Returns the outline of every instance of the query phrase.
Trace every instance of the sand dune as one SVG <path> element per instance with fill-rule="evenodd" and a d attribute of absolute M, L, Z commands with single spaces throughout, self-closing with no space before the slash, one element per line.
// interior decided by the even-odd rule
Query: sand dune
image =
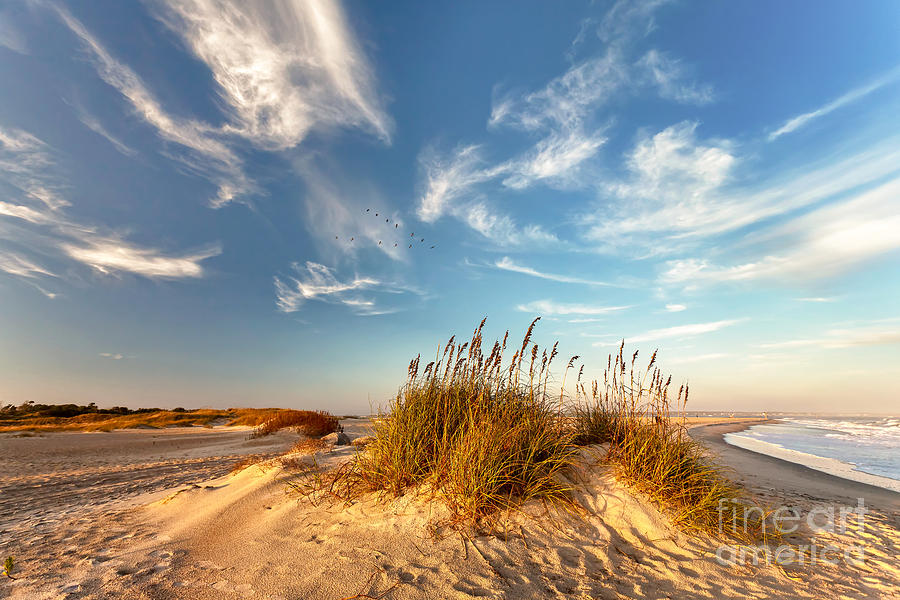
<path fill-rule="evenodd" d="M 717 540 L 686 535 L 673 528 L 664 515 L 630 492 L 586 448 L 574 479 L 580 514 L 533 505 L 508 520 L 501 535 L 462 534 L 440 525 L 447 516 L 440 505 L 412 494 L 386 504 L 371 497 L 347 506 L 331 502 L 312 503 L 289 493 L 288 485 L 299 473 L 275 460 L 234 474 L 158 494 L 154 502 L 130 509 L 95 511 L 96 517 L 63 518 L 43 536 L 5 531 L 2 551 L 18 555 L 22 567 L 19 581 L 2 584 L 0 591 L 14 598 L 283 598 L 339 599 L 361 594 L 389 598 L 710 598 L 894 598 L 900 589 L 898 514 L 883 510 L 868 516 L 865 531 L 832 535 L 830 541 L 842 547 L 863 541 L 870 552 L 866 564 L 828 567 L 725 566 L 716 560 Z M 344 446 L 316 456 L 317 463 L 332 466 L 352 457 L 355 448 Z M 770 468 L 768 474 L 751 476 L 757 485 L 777 481 L 780 473 Z M 799 506 L 813 501 L 797 495 L 785 498 Z M 364 429 L 358 422 L 350 422 L 351 437 Z"/>

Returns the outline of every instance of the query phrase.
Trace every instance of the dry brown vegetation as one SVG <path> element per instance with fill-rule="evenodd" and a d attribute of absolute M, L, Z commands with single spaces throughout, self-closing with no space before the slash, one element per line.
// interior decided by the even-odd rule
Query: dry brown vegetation
<path fill-rule="evenodd" d="M 302 438 L 293 445 L 288 452 L 288 454 L 313 454 L 318 451 L 324 450 L 328 448 L 328 444 L 320 438 Z"/>
<path fill-rule="evenodd" d="M 283 410 L 272 415 L 257 426 L 251 437 L 261 437 L 286 428 L 291 428 L 302 434 L 313 437 L 322 436 L 340 430 L 339 419 L 325 411 Z"/>
<path fill-rule="evenodd" d="M 263 409 L 247 408 L 220 410 L 214 409 L 182 410 L 176 411 L 162 410 L 123 415 L 96 413 L 83 414 L 71 417 L 49 417 L 43 416 L 11 418 L 0 418 L 0 432 L 17 431 L 110 431 L 116 429 L 129 429 L 147 427 L 158 428 L 192 426 L 208 426 L 215 422 L 230 426 L 246 426 L 255 427 L 271 419 L 287 409 Z"/>

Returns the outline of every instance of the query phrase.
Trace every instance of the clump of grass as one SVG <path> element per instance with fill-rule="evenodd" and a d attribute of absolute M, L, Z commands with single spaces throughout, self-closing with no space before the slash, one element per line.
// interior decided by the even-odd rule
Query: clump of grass
<path fill-rule="evenodd" d="M 269 418 L 257 426 L 250 438 L 256 438 L 265 436 L 285 428 L 293 428 L 307 436 L 321 436 L 341 430 L 338 418 L 325 411 L 287 410 L 282 410 L 275 413 Z"/>
<path fill-rule="evenodd" d="M 3 575 L 10 579 L 17 579 L 11 575 L 15 565 L 15 561 L 13 556 L 7 556 L 4 561 L 3 570 Z"/>
<path fill-rule="evenodd" d="M 420 373 L 420 355 L 410 362 L 407 382 L 375 423 L 375 439 L 333 480 L 330 492 L 349 497 L 361 491 L 379 491 L 396 497 L 414 486 L 428 484 L 443 497 L 457 521 L 477 522 L 497 512 L 533 498 L 568 499 L 569 488 L 558 476 L 570 467 L 577 451 L 547 389 L 551 364 L 557 353 L 555 344 L 549 354 L 530 342 L 536 318 L 508 364 L 503 363 L 509 333 L 495 343 L 487 357 L 482 352 L 483 319 L 469 342 L 458 344 L 453 336 Z"/>
<path fill-rule="evenodd" d="M 591 382 L 590 395 L 581 380 L 581 371 L 576 385 L 575 438 L 579 444 L 607 443 L 609 447 L 607 457 L 625 482 L 645 494 L 681 527 L 713 533 L 719 525 L 723 507 L 735 507 L 733 500 L 744 497 L 744 491 L 728 479 L 720 468 L 712 464 L 703 445 L 688 436 L 682 421 L 672 415 L 672 405 L 683 416 L 689 393 L 688 385 L 681 386 L 673 399 L 669 395 L 672 377 L 665 377 L 655 364 L 657 356 L 654 352 L 644 373 L 634 372 L 638 353 L 631 355 L 629 366 L 623 353 L 624 342 L 615 356 L 610 355 L 602 386 L 596 381 Z M 743 521 L 735 531 L 753 531 L 757 525 Z M 728 521 L 747 518 L 739 512 L 723 516 Z"/>
<path fill-rule="evenodd" d="M 288 452 L 288 454 L 313 454 L 316 452 L 326 449 L 329 445 L 320 438 L 302 438 L 293 445 Z"/>

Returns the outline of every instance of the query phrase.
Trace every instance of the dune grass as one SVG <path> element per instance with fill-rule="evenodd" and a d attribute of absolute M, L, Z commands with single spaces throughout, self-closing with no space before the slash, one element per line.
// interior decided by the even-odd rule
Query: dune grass
<path fill-rule="evenodd" d="M 158 428 L 188 426 L 208 426 L 214 422 L 221 422 L 230 426 L 244 426 L 257 427 L 287 409 L 248 409 L 236 409 L 158 410 L 134 412 L 130 414 L 114 414 L 102 412 L 91 412 L 68 417 L 40 416 L 25 415 L 9 417 L 0 416 L 0 432 L 19 431 L 36 431 L 40 432 L 65 431 L 110 431 L 116 429 L 129 429 L 145 427 Z"/>
<path fill-rule="evenodd" d="M 689 437 L 683 423 L 672 414 L 672 405 L 683 414 L 689 391 L 685 385 L 670 399 L 671 377 L 664 378 L 653 355 L 644 375 L 635 372 L 636 352 L 627 365 L 621 346 L 614 362 L 610 355 L 602 384 L 582 382 L 584 365 L 578 369 L 574 399 L 566 395 L 565 381 L 579 357 L 574 355 L 566 365 L 558 394 L 550 391 L 552 364 L 557 355 L 557 344 L 547 351 L 530 342 L 536 318 L 506 364 L 508 333 L 485 356 L 482 350 L 483 320 L 468 343 L 458 344 L 453 336 L 422 370 L 419 355 L 409 363 L 407 382 L 375 421 L 375 438 L 356 458 L 328 476 L 315 475 L 315 487 L 296 487 L 303 495 L 328 495 L 347 500 L 369 491 L 395 497 L 414 489 L 431 489 L 447 504 L 456 522 L 477 523 L 531 499 L 571 501 L 570 486 L 562 476 L 573 466 L 580 446 L 604 444 L 604 458 L 623 483 L 646 495 L 682 529 L 716 534 L 722 506 L 737 507 L 733 500 L 745 498 L 745 492 L 710 461 L 703 446 Z M 743 523 L 743 513 L 722 515 L 726 521 Z"/>
<path fill-rule="evenodd" d="M 673 404 L 676 414 L 683 414 L 690 390 L 686 385 L 680 387 L 674 398 L 669 397 L 672 376 L 665 377 L 655 364 L 657 356 L 654 352 L 644 373 L 636 372 L 637 351 L 626 361 L 623 342 L 614 358 L 610 355 L 601 385 L 597 380 L 590 382 L 590 393 L 580 377 L 576 385 L 576 400 L 574 425 L 576 442 L 580 444 L 608 444 L 607 461 L 614 466 L 620 479 L 647 496 L 681 527 L 714 534 L 722 522 L 734 523 L 736 518 L 741 526 L 734 531 L 751 532 L 759 528 L 759 524 L 746 522 L 746 517 L 734 501 L 745 498 L 746 492 L 727 478 L 723 470 L 711 461 L 704 446 L 689 436 L 683 422 L 672 415 Z M 733 512 L 720 516 L 723 507 Z"/>
<path fill-rule="evenodd" d="M 338 418 L 325 411 L 289 410 L 280 410 L 259 424 L 250 436 L 254 438 L 262 437 L 286 428 L 292 428 L 299 432 L 311 437 L 317 437 L 341 430 Z"/>
<path fill-rule="evenodd" d="M 550 365 L 556 354 L 555 348 L 538 361 L 539 346 L 530 344 L 534 320 L 508 366 L 503 363 L 509 333 L 485 356 L 482 350 L 483 320 L 468 343 L 457 344 L 453 337 L 420 372 L 420 356 L 409 364 L 407 382 L 375 422 L 375 439 L 330 483 L 331 492 L 346 497 L 366 491 L 382 492 L 390 496 L 399 496 L 411 488 L 428 484 L 446 503 L 457 520 L 475 522 L 531 498 L 566 499 L 570 488 L 557 476 L 571 466 L 576 452 L 571 433 L 563 428 L 547 390 Z"/>

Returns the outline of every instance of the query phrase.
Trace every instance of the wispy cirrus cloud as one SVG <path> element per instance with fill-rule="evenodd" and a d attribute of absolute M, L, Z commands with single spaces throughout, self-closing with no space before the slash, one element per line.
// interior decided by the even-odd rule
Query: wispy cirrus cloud
<path fill-rule="evenodd" d="M 423 222 L 432 223 L 445 214 L 452 215 L 488 240 L 501 246 L 514 246 L 527 243 L 544 244 L 558 242 L 558 237 L 536 224 L 520 226 L 509 216 L 498 212 L 472 192 L 477 185 L 494 179 L 511 171 L 508 164 L 485 167 L 479 146 L 465 146 L 457 149 L 449 159 L 439 156 L 432 147 L 427 149 L 420 155 L 420 165 L 425 174 L 424 191 L 419 200 L 417 214 Z"/>
<path fill-rule="evenodd" d="M 14 5 L 9 5 L 0 10 L 0 47 L 4 47 L 20 54 L 29 54 L 25 36 L 13 24 L 14 20 L 11 14 Z"/>
<path fill-rule="evenodd" d="M 209 203 L 214 209 L 261 191 L 258 185 L 245 173 L 244 162 L 229 142 L 235 137 L 267 150 L 281 150 L 298 145 L 315 128 L 351 127 L 365 129 L 389 143 L 392 125 L 375 90 L 374 74 L 351 32 L 339 4 L 330 0 L 284 1 L 271 5 L 196 0 L 156 4 L 160 19 L 185 41 L 186 46 L 209 67 L 227 109 L 227 122 L 220 127 L 195 119 L 178 117 L 167 111 L 141 78 L 131 68 L 115 58 L 65 7 L 54 6 L 64 24 L 77 36 L 93 58 L 98 75 L 126 99 L 139 117 L 156 129 L 160 137 L 187 150 L 186 156 L 176 157 L 187 168 L 210 180 L 219 188 Z M 127 147 L 91 122 L 87 125 L 111 141 L 120 150 Z"/>
<path fill-rule="evenodd" d="M 686 75 L 686 69 L 683 62 L 657 50 L 649 50 L 636 64 L 646 70 L 646 76 L 651 83 L 658 88 L 659 94 L 662 98 L 673 100 L 681 103 L 702 105 L 712 103 L 715 99 L 715 94 L 712 86 L 708 84 L 700 84 L 690 80 Z"/>
<path fill-rule="evenodd" d="M 673 3 L 673 0 L 617 0 L 604 16 L 597 30 L 598 37 L 605 42 L 630 41 L 635 38 L 645 37 L 656 28 L 655 13 L 662 6 Z"/>
<path fill-rule="evenodd" d="M 153 127 L 164 140 L 178 144 L 190 152 L 187 164 L 201 172 L 218 186 L 217 195 L 210 199 L 210 206 L 220 207 L 255 189 L 255 185 L 244 173 L 241 159 L 219 137 L 214 129 L 207 124 L 196 120 L 177 117 L 167 112 L 159 101 L 142 80 L 131 68 L 114 58 L 106 48 L 65 8 L 55 5 L 55 9 L 63 23 L 77 36 L 93 58 L 95 67 L 100 78 L 120 93 L 132 106 L 136 114 Z"/>
<path fill-rule="evenodd" d="M 885 138 L 863 150 L 810 166 L 787 170 L 774 179 L 753 187 L 739 183 L 734 173 L 747 160 L 738 153 L 735 143 L 724 139 L 699 139 L 697 122 L 682 122 L 653 135 L 643 135 L 626 157 L 627 176 L 603 186 L 594 212 L 582 215 L 585 239 L 602 245 L 604 249 L 654 255 L 686 251 L 712 237 L 728 233 L 841 196 L 847 195 L 896 175 L 900 152 L 897 137 Z"/>
<path fill-rule="evenodd" d="M 462 220 L 474 230 L 490 241 L 502 247 L 519 246 L 525 244 L 547 245 L 559 241 L 556 235 L 545 230 L 542 226 L 535 224 L 520 226 L 509 216 L 497 213 L 484 202 L 475 202 L 460 209 L 459 214 Z"/>
<path fill-rule="evenodd" d="M 231 122 L 224 130 L 249 140 L 263 148 L 278 150 L 296 146 L 315 128 L 349 127 L 367 130 L 386 142 L 390 141 L 393 124 L 377 91 L 374 71 L 353 35 L 340 4 L 334 0 L 278 1 L 271 3 L 251 3 L 235 1 L 188 0 L 164 2 L 160 14 L 162 19 L 210 69 L 230 112 Z"/>
<path fill-rule="evenodd" d="M 129 273 L 153 279 L 197 278 L 204 275 L 203 261 L 220 253 L 222 248 L 215 244 L 194 252 L 184 253 L 169 253 L 153 248 L 137 245 L 112 232 L 104 232 L 98 227 L 79 223 L 69 217 L 66 210 L 71 204 L 60 195 L 63 187 L 53 169 L 55 162 L 52 150 L 45 143 L 29 133 L 15 129 L 0 128 L 0 180 L 13 186 L 18 192 L 13 202 L 0 201 L 0 225 L 15 221 L 15 226 L 4 232 L 6 241 L 15 243 L 34 252 L 59 259 L 70 259 L 105 274 Z M 51 299 L 57 294 L 34 284 L 33 279 L 40 277 L 58 277 L 35 259 L 17 252 L 8 252 L 0 264 L 0 270 L 27 280 Z"/>
<path fill-rule="evenodd" d="M 730 142 L 726 140 L 708 140 L 700 143 L 696 135 L 698 122 L 682 122 L 650 136 L 642 136 L 627 157 L 626 166 L 628 175 L 621 180 L 606 185 L 606 193 L 622 201 L 601 205 L 596 215 L 586 214 L 584 220 L 588 227 L 585 235 L 587 239 L 617 246 L 631 245 L 636 237 L 642 237 L 648 232 L 664 231 L 669 235 L 720 226 L 732 216 L 717 209 L 716 199 L 710 196 L 730 178 L 735 161 Z M 654 242 L 660 243 L 657 235 Z"/>
<path fill-rule="evenodd" d="M 499 269 L 523 274 L 547 280 L 566 283 L 581 284 L 593 286 L 603 286 L 616 287 L 616 284 L 606 282 L 550 273 L 542 272 L 527 266 L 516 263 L 509 257 L 504 257 L 495 261 L 494 266 Z"/>
<path fill-rule="evenodd" d="M 608 141 L 607 133 L 613 118 L 600 112 L 611 100 L 649 86 L 657 90 L 661 98 L 699 104 L 713 101 L 712 87 L 687 82 L 685 65 L 675 58 L 657 51 L 650 51 L 636 61 L 631 43 L 652 27 L 653 12 L 664 2 L 651 2 L 615 3 L 597 29 L 597 35 L 609 41 L 604 52 L 580 61 L 542 87 L 532 91 L 495 88 L 488 128 L 491 132 L 503 129 L 522 132 L 537 140 L 517 155 L 503 160 L 487 162 L 481 145 L 464 145 L 446 157 L 437 156 L 432 148 L 426 149 L 420 161 L 424 165 L 425 183 L 418 202 L 418 216 L 429 223 L 445 214 L 466 215 L 465 205 L 478 198 L 484 185 L 498 183 L 508 190 L 524 190 L 540 184 L 556 189 L 581 189 L 592 185 L 591 161 Z M 585 20 L 569 54 L 572 59 L 594 21 Z"/>
<path fill-rule="evenodd" d="M 770 349 L 783 349 L 813 347 L 828 349 L 839 349 L 868 346 L 900 344 L 900 329 L 897 325 L 883 322 L 875 322 L 868 324 L 851 328 L 843 327 L 830 329 L 816 337 L 796 339 L 760 344 L 756 347 Z"/>
<path fill-rule="evenodd" d="M 217 245 L 187 254 L 177 255 L 166 255 L 157 249 L 137 246 L 116 238 L 90 237 L 81 239 L 79 243 L 64 243 L 61 247 L 68 256 L 104 274 L 123 272 L 131 273 L 153 279 L 167 279 L 198 278 L 204 275 L 203 261 L 221 253 L 221 247 Z"/>
<path fill-rule="evenodd" d="M 276 304 L 279 310 L 286 313 L 297 312 L 310 300 L 347 306 L 355 313 L 362 316 L 372 316 L 392 313 L 401 310 L 399 306 L 379 304 L 372 294 L 422 294 L 417 288 L 357 275 L 342 280 L 338 278 L 333 269 L 319 263 L 308 261 L 303 265 L 293 264 L 296 276 L 274 278 L 276 293 Z M 361 292 L 368 292 L 369 296 L 364 296 Z"/>
<path fill-rule="evenodd" d="M 670 327 L 651 330 L 641 334 L 625 338 L 627 343 L 639 343 L 674 338 L 682 338 L 698 336 L 703 334 L 715 332 L 725 328 L 730 327 L 745 320 L 746 319 L 730 319 L 708 322 L 688 324 Z M 595 342 L 593 346 L 606 346 L 617 345 L 616 343 L 604 342 Z"/>
<path fill-rule="evenodd" d="M 665 304 L 665 308 L 667 312 L 681 312 L 687 309 L 687 306 L 683 304 Z"/>
<path fill-rule="evenodd" d="M 550 300 L 538 300 L 516 306 L 517 311 L 550 316 L 583 315 L 602 315 L 616 312 L 628 309 L 631 306 L 606 306 L 575 303 L 563 303 Z"/>
<path fill-rule="evenodd" d="M 900 179 L 895 179 L 844 201 L 831 204 L 769 229 L 753 241 L 764 249 L 776 245 L 784 250 L 777 253 L 767 254 L 754 261 L 731 265 L 719 265 L 702 258 L 681 259 L 668 262 L 660 280 L 665 283 L 695 285 L 764 279 L 783 280 L 814 280 L 838 274 L 861 262 L 900 248 L 900 237 L 896 233 L 900 228 Z"/>
<path fill-rule="evenodd" d="M 83 111 L 79 111 L 79 120 L 88 128 L 107 140 L 117 151 L 126 156 L 130 157 L 136 155 L 137 151 L 129 146 L 118 138 L 109 132 L 97 118 Z"/>
<path fill-rule="evenodd" d="M 30 259 L 14 253 L 5 253 L 0 256 L 0 270 L 12 275 L 27 278 L 32 278 L 43 275 L 44 276 L 56 277 L 56 275 L 44 267 L 37 264 Z"/>
<path fill-rule="evenodd" d="M 476 185 L 490 180 L 506 172 L 505 166 L 490 168 L 485 167 L 480 146 L 469 145 L 457 148 L 449 157 L 442 156 L 432 147 L 428 147 L 420 154 L 419 163 L 424 175 L 424 190 L 419 200 L 417 210 L 418 217 L 424 222 L 432 223 L 445 214 L 457 208 L 457 201 L 467 196 Z"/>
<path fill-rule="evenodd" d="M 851 90 L 817 109 L 794 117 L 786 121 L 781 127 L 769 134 L 768 139 L 772 141 L 786 134 L 793 132 L 814 120 L 825 116 L 834 111 L 859 100 L 872 93 L 884 87 L 900 80 L 900 67 L 897 67 L 868 84 Z"/>

